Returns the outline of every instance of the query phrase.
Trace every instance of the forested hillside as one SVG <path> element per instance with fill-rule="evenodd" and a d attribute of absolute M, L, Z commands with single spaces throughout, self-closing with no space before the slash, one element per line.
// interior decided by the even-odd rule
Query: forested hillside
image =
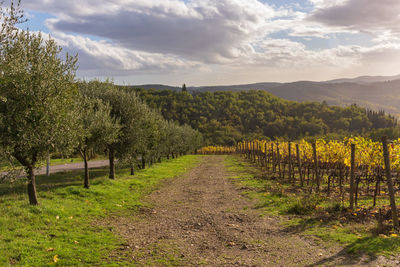
<path fill-rule="evenodd" d="M 325 103 L 309 102 L 300 103 L 286 100 L 276 97 L 264 91 L 214 92 L 191 93 L 166 90 L 161 91 L 140 89 L 129 89 L 135 91 L 153 108 L 159 109 L 166 119 L 178 121 L 182 124 L 186 123 L 202 132 L 208 143 L 217 144 L 233 144 L 241 139 L 250 138 L 260 138 L 264 137 L 273 138 L 281 137 L 289 139 L 296 139 L 308 136 L 358 134 L 366 135 L 377 129 L 392 128 L 398 124 L 393 116 L 386 115 L 383 111 L 379 112 L 370 111 L 356 105 L 345 107 L 330 106 Z"/>
<path fill-rule="evenodd" d="M 188 90 L 195 93 L 202 92 L 231 91 L 235 92 L 239 91 L 258 90 L 262 90 L 284 99 L 302 102 L 312 101 L 316 101 L 320 102 L 324 101 L 331 105 L 346 106 L 355 103 L 360 106 L 375 110 L 383 110 L 398 117 L 400 113 L 400 81 L 397 76 L 389 77 L 370 77 L 360 77 L 352 79 L 341 79 L 323 82 L 300 81 L 287 83 L 277 83 L 269 82 L 238 85 L 188 87 Z M 181 87 L 174 87 L 152 84 L 154 85 L 148 85 L 134 86 L 138 88 L 162 90 L 166 89 L 180 91 Z"/>

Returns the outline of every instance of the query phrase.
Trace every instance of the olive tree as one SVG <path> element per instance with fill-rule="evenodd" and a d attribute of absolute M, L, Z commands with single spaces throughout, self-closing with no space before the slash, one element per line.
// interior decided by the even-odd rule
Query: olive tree
<path fill-rule="evenodd" d="M 0 61 L 0 110 L 1 114 L 0 133 L 0 142 L 3 147 L 24 166 L 27 173 L 28 183 L 29 204 L 38 204 L 34 170 L 38 162 L 51 152 L 60 151 L 69 151 L 75 146 L 80 130 L 79 124 L 77 124 L 78 112 L 76 105 L 77 88 L 74 82 L 77 58 L 66 55 L 65 59 L 60 58 L 61 48 L 51 39 L 45 41 L 41 35 L 15 29 L 6 31 L 15 33 L 7 38 L 2 35 Z"/>
<path fill-rule="evenodd" d="M 164 148 L 166 155 L 166 156 L 169 160 L 169 157 L 175 158 L 177 155 L 178 148 L 179 144 L 179 126 L 176 122 L 170 121 L 168 121 L 168 122 L 165 129 L 166 136 L 164 137 L 166 138 L 164 142 Z"/>
<path fill-rule="evenodd" d="M 160 149 L 161 133 L 161 121 L 163 120 L 160 114 L 154 111 L 149 109 L 149 111 L 145 114 L 143 114 L 143 121 L 142 125 L 143 131 L 143 137 L 141 144 L 139 153 L 142 161 L 141 168 L 145 168 L 146 162 L 150 167 L 156 159 L 158 154 L 158 150 Z"/>
<path fill-rule="evenodd" d="M 118 120 L 121 126 L 121 130 L 118 139 L 107 145 L 109 155 L 110 169 L 109 179 L 115 179 L 115 157 L 122 162 L 129 163 L 133 168 L 133 165 L 137 159 L 136 153 L 139 151 L 139 147 L 145 142 L 145 134 L 146 118 L 145 114 L 151 112 L 147 106 L 137 97 L 135 93 L 126 91 L 107 81 L 106 82 L 92 81 L 93 86 L 92 95 L 93 96 L 98 98 L 109 104 L 111 108 L 111 117 Z"/>
<path fill-rule="evenodd" d="M 109 104 L 105 103 L 100 99 L 88 97 L 85 93 L 85 87 L 81 86 L 81 90 L 80 108 L 81 110 L 79 119 L 82 127 L 82 134 L 80 135 L 78 149 L 81 156 L 84 162 L 85 173 L 84 176 L 84 187 L 89 189 L 89 170 L 88 168 L 89 152 L 98 152 L 103 151 L 108 147 L 106 146 L 117 141 L 119 136 L 121 127 L 117 119 L 111 117 L 111 108 Z"/>

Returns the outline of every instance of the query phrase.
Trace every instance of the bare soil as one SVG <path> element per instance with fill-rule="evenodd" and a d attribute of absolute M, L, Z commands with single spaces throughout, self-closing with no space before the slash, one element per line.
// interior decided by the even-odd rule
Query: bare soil
<path fill-rule="evenodd" d="M 147 206 L 127 217 L 113 216 L 102 222 L 115 230 L 125 241 L 119 248 L 113 251 L 109 259 L 110 262 L 129 261 L 132 265 L 147 266 L 310 266 L 341 266 L 345 265 L 360 266 L 396 266 L 400 263 L 383 257 L 372 258 L 361 256 L 348 255 L 343 248 L 330 244 L 326 244 L 320 240 L 287 231 L 281 222 L 288 219 L 281 216 L 274 217 L 260 216 L 253 202 L 242 195 L 229 178 L 230 174 L 224 169 L 224 156 L 208 156 L 203 158 L 200 164 L 181 177 L 165 181 L 163 185 L 145 199 Z"/>

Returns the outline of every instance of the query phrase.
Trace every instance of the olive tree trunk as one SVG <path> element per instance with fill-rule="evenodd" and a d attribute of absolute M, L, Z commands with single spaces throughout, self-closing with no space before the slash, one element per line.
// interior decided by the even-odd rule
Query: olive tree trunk
<path fill-rule="evenodd" d="M 145 169 L 146 165 L 146 162 L 144 156 L 142 156 L 142 169 Z"/>
<path fill-rule="evenodd" d="M 135 171 L 133 165 L 130 169 L 130 175 L 133 175 L 131 176 L 135 175 Z"/>
<path fill-rule="evenodd" d="M 88 162 L 88 158 L 86 149 L 85 148 L 82 152 L 82 154 L 84 162 L 84 167 L 85 171 L 84 178 L 84 188 L 85 188 L 89 189 L 90 185 L 89 184 L 89 173 Z"/>
<path fill-rule="evenodd" d="M 114 161 L 115 155 L 114 155 L 115 153 L 113 148 L 109 148 L 109 170 L 110 170 L 109 174 L 109 178 L 111 179 L 115 179 L 115 166 Z"/>
<path fill-rule="evenodd" d="M 34 167 L 31 165 L 30 165 L 26 167 L 28 182 L 28 191 L 29 201 L 31 205 L 38 205 L 37 195 L 36 186 L 35 176 L 34 171 Z"/>

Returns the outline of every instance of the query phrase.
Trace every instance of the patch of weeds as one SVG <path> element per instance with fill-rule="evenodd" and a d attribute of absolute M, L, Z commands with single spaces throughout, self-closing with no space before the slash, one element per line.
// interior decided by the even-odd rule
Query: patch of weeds
<path fill-rule="evenodd" d="M 316 195 L 312 195 L 310 196 L 304 196 L 300 198 L 297 199 L 293 204 L 289 205 L 288 209 L 285 211 L 289 214 L 304 215 L 312 214 L 315 210 L 318 204 L 320 204 L 323 200 L 320 196 Z"/>
<path fill-rule="evenodd" d="M 388 255 L 397 256 L 400 250 L 400 238 L 396 237 L 388 236 L 366 236 L 368 237 L 360 238 L 352 243 L 347 247 L 348 251 L 353 253 L 357 253 L 361 251 L 366 252 L 370 254 L 380 253 L 384 255 Z"/>
<path fill-rule="evenodd" d="M 208 263 L 207 259 L 201 259 L 198 263 L 198 265 L 207 265 Z"/>

